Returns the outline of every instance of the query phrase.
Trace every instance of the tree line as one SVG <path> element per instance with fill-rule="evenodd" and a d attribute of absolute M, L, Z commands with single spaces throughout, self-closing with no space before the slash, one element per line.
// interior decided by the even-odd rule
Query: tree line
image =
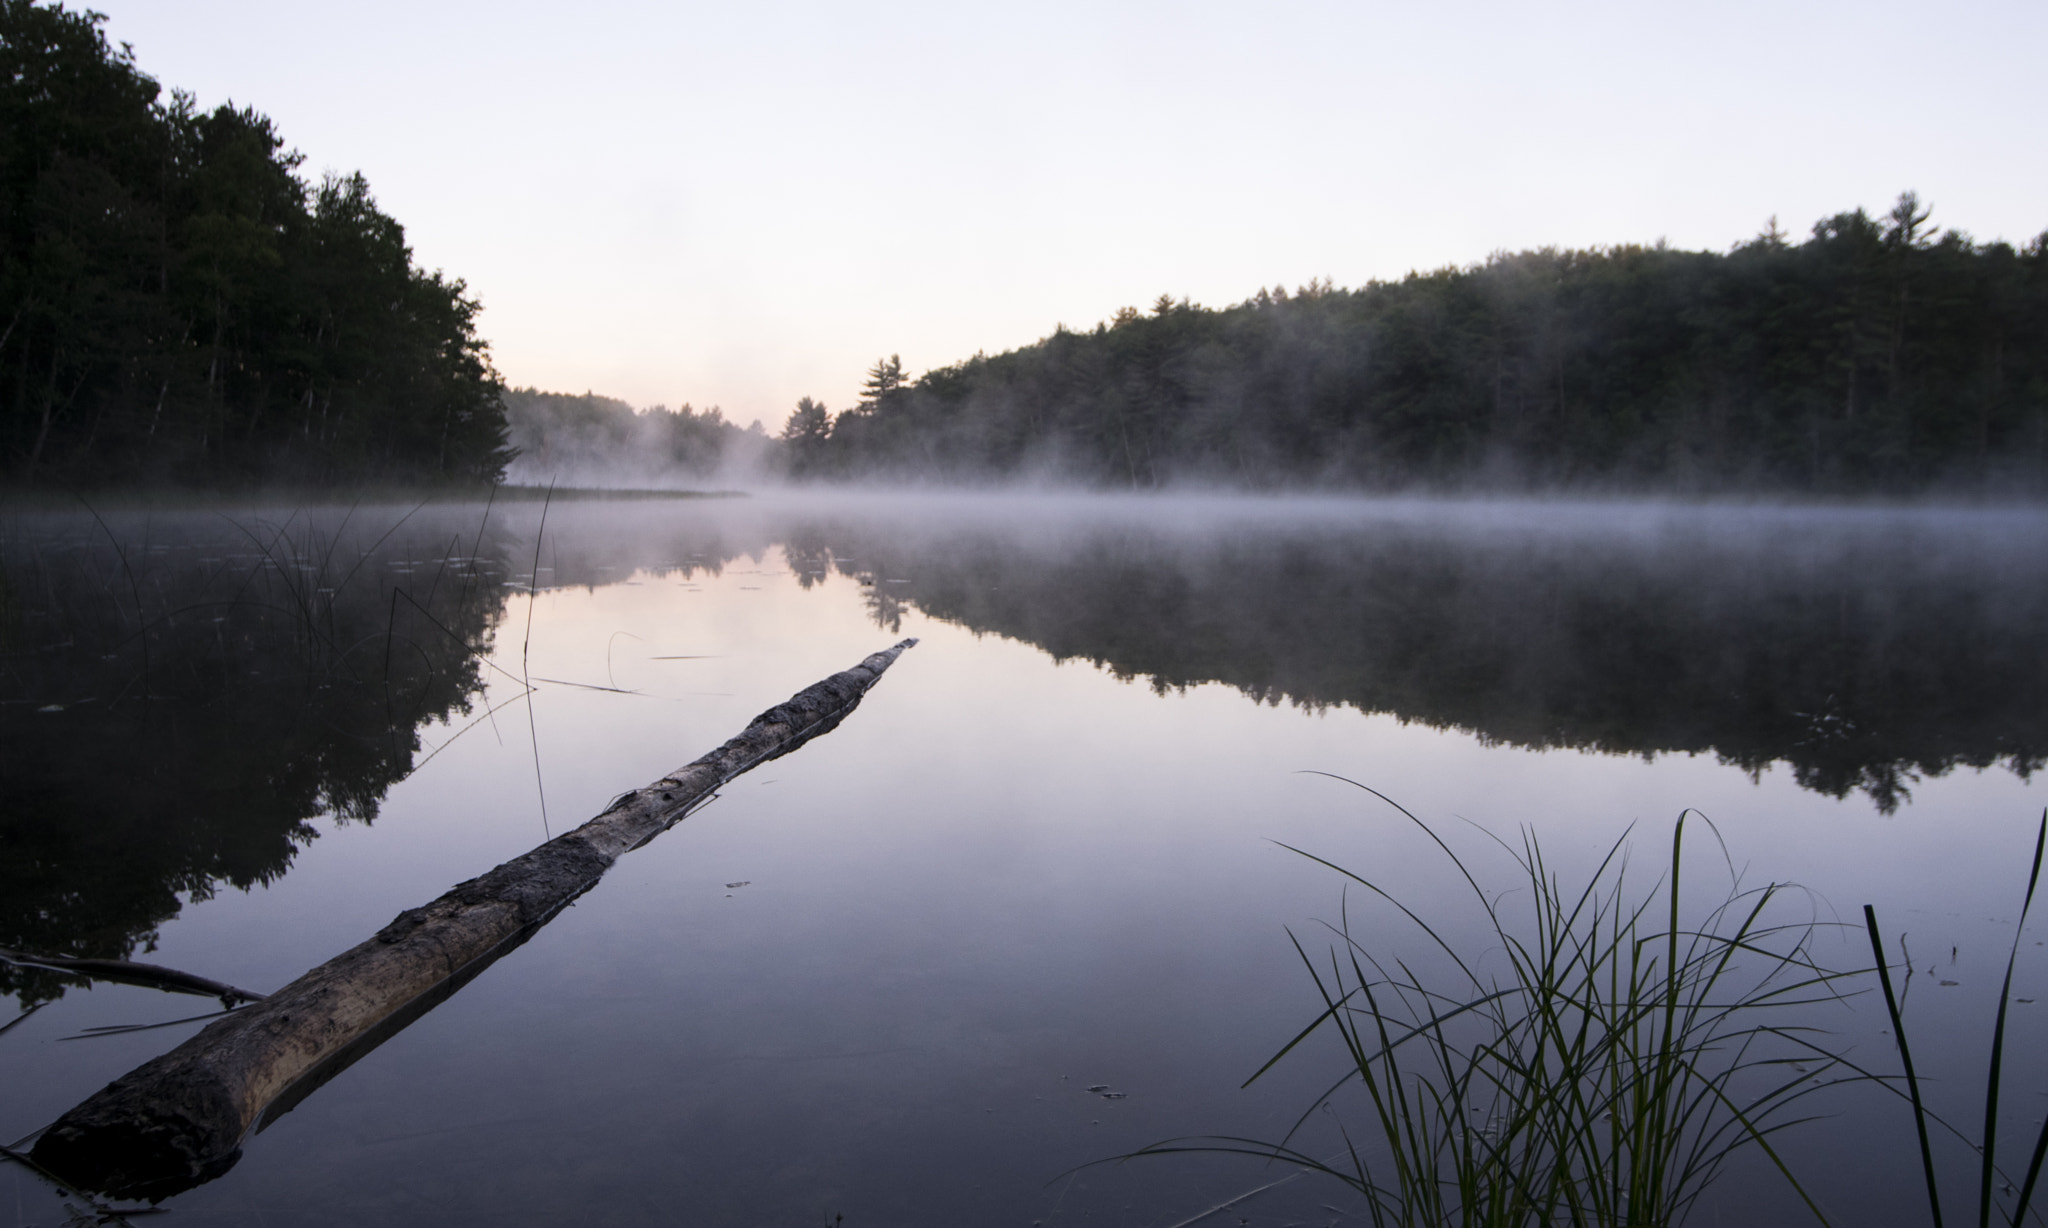
<path fill-rule="evenodd" d="M 1524 252 L 1345 290 L 1320 280 L 1215 310 L 1166 296 L 1082 332 L 1060 328 L 1034 345 L 909 376 L 895 356 L 875 364 L 856 406 L 838 413 L 807 397 L 772 442 L 687 406 L 641 423 L 552 397 L 520 440 L 509 440 L 503 386 L 476 327 L 479 305 L 460 280 L 423 270 L 360 173 L 309 181 L 267 116 L 228 104 L 207 111 L 139 71 L 131 49 L 107 44 L 100 15 L 29 0 L 0 0 L 0 470 L 17 482 L 498 481 L 519 447 L 604 466 L 610 456 L 693 475 L 784 472 L 802 479 L 979 483 L 1047 478 L 1096 487 L 1149 488 L 1194 482 L 1258 488 L 1533 487 L 1874 492 L 2048 488 L 2048 234 L 2019 247 L 1937 228 L 1911 192 L 1880 218 L 1859 209 L 1824 219 L 1796 243 L 1775 226 L 1723 254 L 1642 245 Z"/>
<path fill-rule="evenodd" d="M 807 397 L 782 431 L 793 471 L 814 477 L 970 481 L 1043 475 L 1095 486 L 1149 488 L 1180 482 L 1382 488 L 1407 486 L 1899 492 L 1952 488 L 2036 490 L 2048 485 L 2048 234 L 2017 248 L 1930 226 L 1930 210 L 1910 191 L 1882 218 L 1859 209 L 1821 220 L 1797 243 L 1775 224 L 1725 254 L 1642 245 L 1523 252 L 1347 290 L 1317 280 L 1291 294 L 1280 286 L 1220 310 L 1162 296 L 1147 313 L 1127 307 L 1089 332 L 1060 329 L 1032 346 L 939 368 L 911 380 L 893 355 L 872 368 L 858 405 L 835 416 Z"/>
<path fill-rule="evenodd" d="M 479 305 L 462 281 L 416 267 L 401 225 L 381 210 L 360 173 L 309 182 L 267 116 L 229 104 L 203 112 L 188 92 L 163 90 L 137 67 L 131 48 L 108 45 L 101 15 L 23 0 L 0 0 L 0 471 L 31 482 L 327 480 L 495 481 L 508 459 L 500 381 L 476 328 Z"/>

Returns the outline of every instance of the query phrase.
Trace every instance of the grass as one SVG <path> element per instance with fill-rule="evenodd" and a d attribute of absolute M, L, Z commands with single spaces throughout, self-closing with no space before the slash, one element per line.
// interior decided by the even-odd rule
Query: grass
<path fill-rule="evenodd" d="M 1995 1212 L 2001 1224 L 2018 1224 L 2031 1214 L 2038 1223 L 2042 1218 L 2032 1211 L 2032 1201 L 2048 1150 L 2048 1122 L 2043 1123 L 2017 1188 L 1997 1162 L 2000 1106 L 2009 1008 L 2013 1001 L 2012 984 L 2021 938 L 2041 876 L 2044 848 L 2048 846 L 2048 811 L 2044 811 L 2037 834 L 2030 872 L 1998 998 L 1985 1083 L 1982 1144 L 1968 1144 L 1977 1155 L 1976 1222 L 1979 1228 L 1989 1228 Z M 1911 1104 L 1932 1228 L 1944 1228 L 1943 1204 L 1930 1136 L 1931 1126 L 1962 1138 L 1961 1133 L 1927 1109 L 1920 1076 L 1916 1072 L 1903 1010 L 1903 995 L 1895 990 L 1875 910 L 1867 903 L 1863 908 L 1866 930 L 1903 1070 L 1904 1094 Z M 1993 1189 L 2014 1198 L 2011 1208 L 1999 1206 Z"/>
<path fill-rule="evenodd" d="M 1449 991 L 1433 988 L 1405 960 L 1383 961 L 1354 937 L 1347 903 L 1325 963 L 1290 934 L 1325 1008 L 1246 1083 L 1254 1082 L 1318 1033 L 1334 1033 L 1344 1055 L 1343 1072 L 1279 1142 L 1233 1137 L 1170 1140 L 1132 1154 L 1223 1152 L 1261 1157 L 1338 1179 L 1363 1195 L 1376 1226 L 1662 1228 L 1679 1223 L 1739 1152 L 1758 1152 L 1818 1223 L 1829 1221 L 1772 1144 L 1779 1132 L 1813 1119 L 1802 1102 L 1819 1091 L 1857 1083 L 1908 1104 L 1933 1228 L 1946 1228 L 1934 1139 L 1959 1142 L 1971 1157 L 1976 1228 L 2048 1222 L 2032 1205 L 2048 1155 L 2048 1122 L 2043 1122 L 2017 1174 L 1998 1163 L 2011 1004 L 2018 956 L 2048 848 L 2048 811 L 2044 811 L 1996 1005 L 1982 1099 L 1981 1143 L 1930 1108 L 1874 907 L 1862 909 L 1874 966 L 1845 973 L 1821 967 L 1808 952 L 1815 921 L 1778 922 L 1783 885 L 1743 890 L 1730 862 L 1727 892 L 1693 921 L 1683 901 L 1689 811 L 1674 824 L 1668 858 L 1646 890 L 1631 886 L 1627 833 L 1611 846 L 1583 887 L 1567 891 L 1532 833 L 1507 850 L 1520 872 L 1514 892 L 1493 895 L 1439 833 L 1376 790 L 1345 780 L 1393 806 L 1444 851 L 1481 910 L 1491 933 L 1487 960 L 1468 960 L 1441 930 L 1378 885 L 1315 855 L 1302 853 L 1389 904 L 1418 928 L 1452 971 Z M 1825 1048 L 1826 1035 L 1783 1016 L 1842 996 L 1843 985 L 1875 974 L 1903 1073 L 1873 1071 Z M 1314 1156 L 1294 1142 L 1310 1119 L 1345 1097 L 1363 1097 L 1372 1134 L 1362 1144 L 1338 1119 L 1344 1147 L 1333 1157 Z"/>
<path fill-rule="evenodd" d="M 1220 1150 L 1274 1159 L 1338 1179 L 1364 1195 L 1375 1225 L 1648 1227 L 1677 1224 L 1738 1152 L 1759 1152 L 1818 1221 L 1826 1219 L 1780 1157 L 1773 1136 L 1803 1120 L 1801 1102 L 1845 1074 L 1810 1030 L 1790 1021 L 1799 1008 L 1835 998 L 1841 974 L 1819 967 L 1807 952 L 1815 921 L 1779 922 L 1788 889 L 1778 884 L 1744 890 L 1730 865 L 1727 890 L 1700 914 L 1683 899 L 1690 812 L 1674 826 L 1668 859 L 1640 890 L 1625 836 L 1610 847 L 1585 886 L 1567 889 L 1530 833 L 1517 849 L 1497 840 L 1520 868 L 1515 893 L 1495 897 L 1436 831 L 1397 805 L 1449 857 L 1490 929 L 1488 959 L 1471 961 L 1438 929 L 1379 885 L 1307 853 L 1418 925 L 1448 970 L 1440 989 L 1404 961 L 1384 962 L 1354 936 L 1347 906 L 1326 959 L 1292 937 L 1325 1008 L 1249 1080 L 1253 1082 L 1317 1034 L 1334 1034 L 1344 1053 L 1343 1073 L 1281 1141 L 1212 1137 L 1169 1141 L 1136 1154 Z M 1313 1156 L 1294 1142 L 1310 1118 L 1340 1099 L 1362 1098 L 1374 1137 L 1361 1141 L 1345 1129 L 1336 1158 Z"/>

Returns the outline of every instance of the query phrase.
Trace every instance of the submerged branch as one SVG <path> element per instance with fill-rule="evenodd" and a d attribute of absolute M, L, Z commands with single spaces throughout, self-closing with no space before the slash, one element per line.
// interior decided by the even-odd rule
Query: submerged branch
<path fill-rule="evenodd" d="M 122 960 L 83 958 L 29 953 L 0 947 L 0 961 L 19 967 L 36 968 L 82 976 L 95 980 L 128 984 L 170 992 L 217 998 L 230 1009 L 241 1003 L 263 1001 L 266 995 L 250 992 L 227 984 L 162 966 Z"/>

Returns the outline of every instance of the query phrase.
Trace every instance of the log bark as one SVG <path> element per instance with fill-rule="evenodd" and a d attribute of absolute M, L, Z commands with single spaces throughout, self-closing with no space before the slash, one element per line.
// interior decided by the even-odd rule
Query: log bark
<path fill-rule="evenodd" d="M 621 856 L 676 824 L 722 784 L 836 726 L 902 651 L 918 641 L 907 639 L 765 711 L 726 744 L 652 784 L 622 795 L 590 822 L 400 915 L 370 939 L 316 968 L 257 1004 L 234 1011 L 172 1050 L 123 1076 L 58 1119 L 42 1133 L 31 1153 L 36 1164 L 84 1190 L 156 1200 L 221 1174 L 238 1158 L 243 1138 L 452 993 L 495 959 L 518 945 L 590 886 Z"/>

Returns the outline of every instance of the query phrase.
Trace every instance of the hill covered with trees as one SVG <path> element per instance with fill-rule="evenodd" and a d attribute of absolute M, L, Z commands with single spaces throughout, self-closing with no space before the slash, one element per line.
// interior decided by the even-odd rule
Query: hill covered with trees
<path fill-rule="evenodd" d="M 531 473 L 572 471 L 577 482 L 727 480 L 784 472 L 799 479 L 964 484 L 1052 479 L 1082 486 L 1146 489 L 1192 482 L 1251 488 L 1869 492 L 2048 491 L 2048 234 L 2019 247 L 1937 228 L 1911 192 L 1884 216 L 1841 212 L 1795 242 L 1775 226 L 1724 253 L 1637 246 L 1518 253 L 1347 290 L 1320 281 L 1213 310 L 1166 296 L 1081 333 L 1061 328 L 1034 345 L 909 376 L 893 356 L 872 369 L 858 406 L 837 415 L 806 397 L 776 441 L 740 430 L 713 409 L 627 413 L 621 403 L 530 392 L 510 439 L 503 386 L 476 327 L 479 306 L 461 281 L 417 267 L 400 224 L 381 210 L 361 174 L 308 179 L 267 116 L 163 90 L 102 33 L 103 17 L 32 0 L 0 0 L 0 471 L 16 484 L 497 481 L 520 448 Z"/>
<path fill-rule="evenodd" d="M 2040 490 L 2048 486 L 2048 234 L 2020 248 L 1929 227 L 1929 210 L 1910 192 L 1882 219 L 1859 210 L 1824 219 L 1794 243 L 1775 225 L 1725 254 L 1641 246 L 1524 252 L 1347 290 L 1316 281 L 1291 295 L 1282 287 L 1219 310 L 1161 297 L 1147 313 L 1129 307 L 1088 333 L 1061 329 L 1031 347 L 940 368 L 911 380 L 894 357 L 875 366 L 858 407 L 833 417 L 808 399 L 783 429 L 794 471 L 818 477 L 974 481 L 1042 476 L 1106 487 L 1147 488 L 1192 481 L 1255 487 L 1565 487 L 1622 489 L 1907 492 L 1948 489 Z"/>
<path fill-rule="evenodd" d="M 100 15 L 22 0 L 0 0 L 0 470 L 18 482 L 333 480 L 461 481 L 498 479 L 508 458 L 500 383 L 475 324 L 479 306 L 461 281 L 416 267 L 400 224 L 380 210 L 360 173 L 308 182 L 267 116 L 228 104 L 205 112 L 183 91 L 168 95 L 137 67 L 131 50 L 107 45 Z"/>

